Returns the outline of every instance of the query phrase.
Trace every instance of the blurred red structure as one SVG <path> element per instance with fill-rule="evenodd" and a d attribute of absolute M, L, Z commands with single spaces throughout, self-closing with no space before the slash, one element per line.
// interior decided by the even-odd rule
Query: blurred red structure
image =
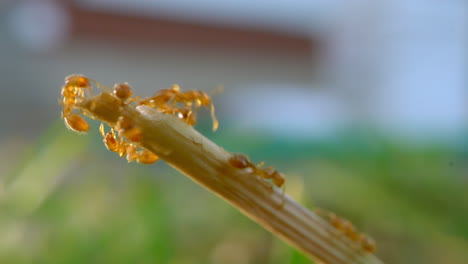
<path fill-rule="evenodd" d="M 320 45 L 320 41 L 307 35 L 278 32 L 248 28 L 238 28 L 216 24 L 193 23 L 174 19 L 172 20 L 154 17 L 133 16 L 111 12 L 86 9 L 72 5 L 68 6 L 71 17 L 72 33 L 72 38 L 97 38 L 124 43 L 134 43 L 162 45 L 173 45 L 180 47 L 215 48 L 241 50 L 260 50 L 268 52 L 278 52 L 309 57 L 317 55 Z"/>

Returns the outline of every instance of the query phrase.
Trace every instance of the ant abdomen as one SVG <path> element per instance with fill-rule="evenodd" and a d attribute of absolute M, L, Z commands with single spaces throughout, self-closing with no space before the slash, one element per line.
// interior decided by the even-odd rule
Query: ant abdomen
<path fill-rule="evenodd" d="M 76 114 L 69 114 L 64 116 L 64 120 L 67 127 L 72 130 L 78 132 L 83 133 L 89 131 L 90 127 L 88 123 L 80 116 Z"/>
<path fill-rule="evenodd" d="M 65 85 L 69 87 L 80 88 L 91 88 L 91 84 L 90 79 L 84 76 L 76 74 L 72 74 L 74 75 L 70 75 L 65 78 Z"/>
<path fill-rule="evenodd" d="M 228 161 L 230 165 L 236 168 L 240 169 L 244 169 L 250 166 L 251 163 L 250 162 L 247 156 L 242 154 L 233 154 L 229 159 Z"/>
<path fill-rule="evenodd" d="M 131 97 L 132 95 L 132 89 L 130 85 L 126 82 L 124 83 L 116 84 L 115 83 L 113 92 L 116 97 L 122 100 L 125 100 Z"/>
<path fill-rule="evenodd" d="M 137 162 L 144 164 L 150 164 L 154 163 L 159 160 L 159 157 L 150 151 L 146 150 L 142 150 L 137 153 L 137 159 L 136 157 Z"/>

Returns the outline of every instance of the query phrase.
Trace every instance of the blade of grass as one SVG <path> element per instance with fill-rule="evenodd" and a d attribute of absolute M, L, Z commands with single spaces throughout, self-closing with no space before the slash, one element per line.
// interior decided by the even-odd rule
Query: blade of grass
<path fill-rule="evenodd" d="M 173 167 L 204 187 L 227 201 L 246 215 L 274 234 L 282 238 L 311 258 L 320 262 L 333 264 L 356 263 L 374 264 L 382 262 L 372 254 L 364 254 L 359 248 L 359 244 L 350 241 L 346 241 L 336 234 L 336 230 L 319 216 L 305 208 L 278 189 L 274 188 L 267 182 L 248 171 L 234 168 L 228 162 L 231 154 L 208 139 L 173 115 L 162 114 L 151 108 L 144 106 L 136 107 L 122 103 L 118 98 L 104 92 L 99 95 L 85 100 L 78 105 L 83 111 L 95 118 L 105 122 L 111 126 L 115 127 L 119 117 L 123 115 L 130 118 L 135 126 L 141 130 L 142 138 L 140 145 L 154 153 Z"/>

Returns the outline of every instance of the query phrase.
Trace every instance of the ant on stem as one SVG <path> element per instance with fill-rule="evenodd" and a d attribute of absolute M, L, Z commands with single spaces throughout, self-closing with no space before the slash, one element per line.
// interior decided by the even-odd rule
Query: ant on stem
<path fill-rule="evenodd" d="M 329 222 L 332 226 L 338 230 L 348 238 L 352 241 L 359 243 L 360 248 L 363 252 L 368 253 L 375 253 L 377 249 L 376 244 L 374 240 L 363 233 L 358 232 L 353 224 L 349 220 L 342 218 L 331 212 L 318 208 L 317 207 L 316 213 L 321 216 Z"/>
<path fill-rule="evenodd" d="M 285 180 L 285 176 L 281 173 L 274 169 L 270 166 L 264 169 L 260 167 L 264 166 L 264 161 L 257 165 L 251 162 L 247 156 L 242 154 L 238 154 L 236 153 L 231 156 L 228 161 L 230 165 L 236 168 L 241 169 L 250 168 L 254 174 L 258 175 L 263 178 L 268 180 L 272 180 L 273 184 L 279 188 L 284 187 Z"/>
<path fill-rule="evenodd" d="M 219 126 L 219 123 L 215 115 L 215 108 L 210 96 L 206 92 L 191 90 L 183 92 L 180 90 L 180 86 L 175 84 L 171 89 L 163 89 L 156 92 L 153 96 L 143 99 L 138 102 L 139 105 L 144 105 L 155 108 L 161 112 L 171 114 L 175 114 L 185 122 L 192 126 L 196 123 L 196 116 L 197 110 L 201 107 L 210 108 L 210 111 L 213 122 L 213 131 L 217 130 Z M 178 103 L 182 105 L 182 107 L 177 107 Z"/>

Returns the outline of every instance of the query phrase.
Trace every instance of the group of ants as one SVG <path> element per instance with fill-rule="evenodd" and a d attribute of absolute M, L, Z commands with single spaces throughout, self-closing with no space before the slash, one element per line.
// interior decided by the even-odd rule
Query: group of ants
<path fill-rule="evenodd" d="M 203 91 L 190 90 L 183 92 L 178 85 L 174 85 L 169 89 L 161 89 L 151 96 L 146 98 L 132 97 L 132 87 L 127 83 L 114 84 L 112 95 L 124 104 L 136 103 L 138 105 L 144 105 L 156 109 L 160 112 L 177 116 L 184 122 L 191 126 L 195 126 L 198 109 L 202 107 L 209 108 L 213 122 L 213 131 L 217 130 L 219 124 L 215 116 L 215 109 L 209 94 Z M 128 162 L 134 161 L 145 164 L 151 164 L 159 160 L 158 156 L 148 150 L 139 148 L 138 144 L 142 138 L 140 129 L 132 124 L 131 118 L 126 116 L 120 116 L 115 127 L 106 133 L 102 123 L 99 129 L 105 145 L 110 151 L 118 153 L 120 157 L 126 156 Z M 89 94 L 93 84 L 100 88 L 102 87 L 99 83 L 82 75 L 75 74 L 66 77 L 61 93 L 62 117 L 69 129 L 82 133 L 89 131 L 90 127 L 83 117 L 79 115 L 80 111 L 78 106 Z M 358 232 L 351 222 L 325 210 L 317 209 L 316 213 L 326 220 L 343 235 L 352 241 L 358 243 L 361 251 L 365 253 L 374 253 L 376 249 L 376 244 L 371 238 L 362 233 Z M 236 169 L 250 169 L 253 174 L 270 181 L 278 188 L 284 187 L 285 179 L 284 175 L 271 166 L 263 168 L 264 162 L 257 164 L 253 163 L 246 155 L 233 153 L 227 162 Z"/>

